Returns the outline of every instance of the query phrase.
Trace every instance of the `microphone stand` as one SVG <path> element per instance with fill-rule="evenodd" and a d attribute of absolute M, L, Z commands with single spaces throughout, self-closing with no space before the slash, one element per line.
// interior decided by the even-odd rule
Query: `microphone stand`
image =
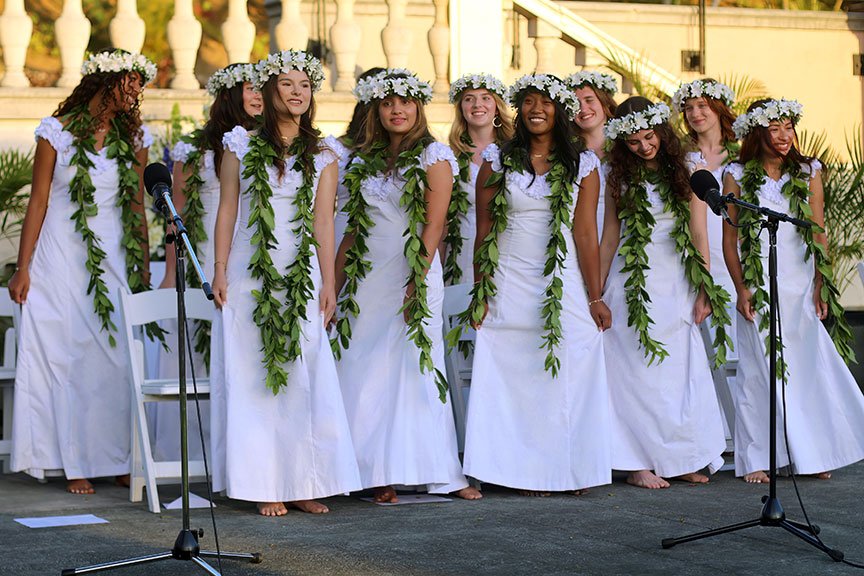
<path fill-rule="evenodd" d="M 61 576 L 84 574 L 170 559 L 192 561 L 212 576 L 220 576 L 219 572 L 207 563 L 202 557 L 213 557 L 231 559 L 245 559 L 253 563 L 261 563 L 261 553 L 240 553 L 200 550 L 198 540 L 203 534 L 203 529 L 190 529 L 189 478 L 186 371 L 186 310 L 185 306 L 186 272 L 185 261 L 188 254 L 208 300 L 213 300 L 213 293 L 194 251 L 181 217 L 177 212 L 167 190 L 155 198 L 155 204 L 175 227 L 176 292 L 177 296 L 178 380 L 179 386 L 180 425 L 182 528 L 171 551 L 77 568 L 62 570 Z"/>
<path fill-rule="evenodd" d="M 769 372 L 770 376 L 769 441 L 769 494 L 762 497 L 763 506 L 759 518 L 676 538 L 666 538 L 661 541 L 662 548 L 667 549 L 675 545 L 757 526 L 779 527 L 829 555 L 836 562 L 842 561 L 844 556 L 841 551 L 829 548 L 816 536 L 821 531 L 817 525 L 800 523 L 786 519 L 784 510 L 776 493 L 777 477 L 777 441 L 776 434 L 777 412 L 777 379 L 776 375 L 777 357 L 776 337 L 777 333 L 778 292 L 777 275 L 777 232 L 780 222 L 786 222 L 798 227 L 809 228 L 811 223 L 757 205 L 742 201 L 731 194 L 720 198 L 724 204 L 731 203 L 739 207 L 757 212 L 765 218 L 760 221 L 760 229 L 769 231 Z"/>

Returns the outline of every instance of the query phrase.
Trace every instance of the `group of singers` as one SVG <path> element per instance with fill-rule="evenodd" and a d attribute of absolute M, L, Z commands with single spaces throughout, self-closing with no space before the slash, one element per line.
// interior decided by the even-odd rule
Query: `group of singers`
<path fill-rule="evenodd" d="M 800 152 L 795 129 L 803 109 L 793 100 L 759 100 L 736 120 L 733 90 L 710 78 L 683 84 L 671 102 L 687 134 L 679 135 L 670 107 L 636 95 L 616 104 L 616 81 L 601 72 L 524 76 L 509 87 L 488 74 L 466 75 L 451 83 L 454 116 L 448 144 L 434 140 L 423 109 L 432 99 L 431 87 L 409 70 L 375 68 L 358 78 L 355 110 L 344 136 L 323 138 L 315 125 L 315 94 L 325 81 L 321 63 L 309 53 L 288 50 L 253 64 L 234 64 L 215 73 L 206 87 L 214 99 L 207 122 L 173 149 L 175 202 L 183 213 L 219 308 L 209 333 L 210 447 L 214 489 L 255 504 L 264 516 L 284 515 L 290 506 L 311 513 L 328 512 L 321 498 L 371 488 L 378 503 L 397 502 L 397 487 L 410 486 L 469 499 L 482 497 L 468 477 L 538 496 L 610 484 L 612 470 L 625 471 L 630 484 L 649 489 L 668 488 L 670 479 L 703 484 L 722 465 L 726 442 L 709 359 L 739 358 L 733 383 L 735 471 L 750 483 L 768 481 L 767 241 L 750 215 L 728 208 L 734 227 L 709 214 L 689 186 L 691 171 L 709 169 L 724 192 L 813 222 L 810 231 L 781 225 L 778 238 L 783 353 L 777 375 L 784 390 L 778 465 L 820 477 L 864 458 L 864 398 L 843 361 L 850 355 L 826 249 L 821 164 Z M 156 67 L 141 55 L 114 50 L 93 54 L 84 62 L 81 83 L 37 129 L 32 190 L 9 294 L 22 305 L 15 395 L 13 468 L 41 478 L 48 470 L 63 470 L 71 493 L 93 493 L 92 477 L 127 480 L 130 469 L 130 384 L 117 326 L 118 289 L 138 292 L 150 288 L 142 173 L 152 139 L 141 119 L 138 102 Z M 460 456 L 444 371 L 443 297 L 445 284 L 472 283 L 471 301 L 456 330 L 477 329 L 473 346 L 462 352 L 473 367 L 463 460 Z M 699 330 L 709 321 L 715 348 L 707 352 Z M 829 336 L 821 321 L 830 315 L 837 332 Z"/>

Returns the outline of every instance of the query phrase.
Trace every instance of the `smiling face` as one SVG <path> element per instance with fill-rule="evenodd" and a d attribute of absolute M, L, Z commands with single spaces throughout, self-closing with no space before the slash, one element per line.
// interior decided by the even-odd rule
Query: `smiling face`
<path fill-rule="evenodd" d="M 698 134 L 703 134 L 713 129 L 719 125 L 720 119 L 716 112 L 712 109 L 707 101 L 704 97 L 686 99 L 684 106 L 684 115 L 687 122 L 694 132 Z"/>
<path fill-rule="evenodd" d="M 461 111 L 464 118 L 469 127 L 476 128 L 484 128 L 491 126 L 497 112 L 497 106 L 493 96 L 488 90 L 481 88 L 467 90 L 463 92 L 460 103 Z"/>
<path fill-rule="evenodd" d="M 242 98 L 243 108 L 248 115 L 253 117 L 261 114 L 263 110 L 263 99 L 261 93 L 254 89 L 254 85 L 250 82 L 244 82 L 243 85 Z"/>
<path fill-rule="evenodd" d="M 652 129 L 645 129 L 625 137 L 625 143 L 630 152 L 645 161 L 651 167 L 652 164 L 656 163 L 655 159 L 660 147 L 660 139 L 656 132 Z"/>
<path fill-rule="evenodd" d="M 786 118 L 776 121 L 771 121 L 767 129 L 768 139 L 770 143 L 770 147 L 763 142 L 763 152 L 770 156 L 776 156 L 785 157 L 793 146 L 795 139 L 794 125 L 791 119 Z"/>
<path fill-rule="evenodd" d="M 389 133 L 395 135 L 404 135 L 411 131 L 417 121 L 418 114 L 416 101 L 399 96 L 388 96 L 380 101 L 378 105 L 378 113 L 383 129 Z"/>
<path fill-rule="evenodd" d="M 585 132 L 589 132 L 605 124 L 607 119 L 601 102 L 593 88 L 588 86 L 575 89 L 574 93 L 579 101 L 580 105 L 580 111 L 575 120 L 576 125 Z"/>
<path fill-rule="evenodd" d="M 275 107 L 277 112 L 297 118 L 309 110 L 312 96 L 312 85 L 306 73 L 298 70 L 292 70 L 287 73 L 281 74 L 277 77 Z"/>
<path fill-rule="evenodd" d="M 525 126 L 529 133 L 536 136 L 550 133 L 553 129 L 555 117 L 555 106 L 553 100 L 548 96 L 539 92 L 533 91 L 529 91 L 525 96 L 520 107 L 520 115 Z"/>

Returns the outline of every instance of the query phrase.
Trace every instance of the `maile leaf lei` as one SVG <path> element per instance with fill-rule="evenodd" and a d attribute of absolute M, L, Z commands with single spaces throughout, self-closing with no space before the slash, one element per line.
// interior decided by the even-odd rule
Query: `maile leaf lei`
<path fill-rule="evenodd" d="M 462 252 L 465 238 L 461 235 L 461 218 L 471 209 L 468 192 L 464 189 L 466 185 L 470 184 L 470 166 L 472 161 L 474 144 L 467 132 L 461 136 L 462 143 L 467 147 L 466 151 L 458 153 L 457 159 L 459 174 L 454 180 L 447 216 L 447 230 L 444 242 L 447 247 L 447 253 L 444 265 L 444 280 L 446 284 L 451 285 L 459 284 L 463 275 L 463 271 L 459 266 L 458 259 Z"/>

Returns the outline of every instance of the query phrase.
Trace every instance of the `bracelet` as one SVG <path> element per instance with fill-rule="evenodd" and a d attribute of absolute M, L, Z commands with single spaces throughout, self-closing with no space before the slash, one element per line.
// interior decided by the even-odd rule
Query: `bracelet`
<path fill-rule="evenodd" d="M 599 302 L 603 302 L 603 298 L 599 298 L 588 302 L 588 305 L 589 307 Z"/>
<path fill-rule="evenodd" d="M 214 263 L 214 270 L 220 263 L 227 272 L 227 267 L 225 263 L 225 262 L 216 260 Z"/>

